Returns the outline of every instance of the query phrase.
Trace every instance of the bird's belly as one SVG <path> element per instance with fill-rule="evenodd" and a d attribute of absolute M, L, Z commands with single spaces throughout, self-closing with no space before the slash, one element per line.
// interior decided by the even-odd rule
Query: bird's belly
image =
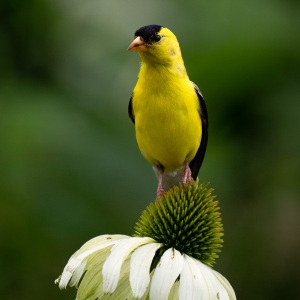
<path fill-rule="evenodd" d="M 147 114 L 147 118 L 144 114 L 142 118 L 136 115 L 136 134 L 137 142 L 142 153 L 146 160 L 151 164 L 155 166 L 164 167 L 164 171 L 173 171 L 179 169 L 186 163 L 191 161 L 195 156 L 200 144 L 201 136 L 201 122 L 198 112 L 180 111 L 163 111 L 158 114 L 156 110 L 152 115 L 150 111 Z"/>

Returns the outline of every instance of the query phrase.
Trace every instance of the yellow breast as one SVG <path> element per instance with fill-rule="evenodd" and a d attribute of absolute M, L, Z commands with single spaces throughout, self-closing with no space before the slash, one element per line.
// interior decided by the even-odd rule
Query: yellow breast
<path fill-rule="evenodd" d="M 133 109 L 135 117 L 136 138 L 140 149 L 143 155 L 150 164 L 157 166 L 163 166 L 166 171 L 173 171 L 182 167 L 186 162 L 190 162 L 194 157 L 199 147 L 202 133 L 201 122 L 199 114 L 199 103 L 198 98 L 193 86 L 187 76 L 183 76 L 174 78 L 169 78 L 165 81 L 160 80 L 159 85 L 156 78 L 147 76 L 148 82 L 143 82 L 143 76 L 140 76 L 141 80 L 139 79 L 133 93 Z"/>

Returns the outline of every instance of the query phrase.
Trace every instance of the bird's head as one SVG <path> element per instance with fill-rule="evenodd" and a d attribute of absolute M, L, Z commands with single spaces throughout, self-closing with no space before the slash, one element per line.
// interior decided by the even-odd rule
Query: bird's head
<path fill-rule="evenodd" d="M 128 50 L 133 51 L 138 51 L 143 61 L 149 61 L 153 63 L 158 63 L 166 65 L 172 63 L 178 59 L 181 59 L 181 54 L 179 44 L 175 35 L 168 29 L 162 26 L 158 25 L 148 25 L 142 27 L 136 31 L 133 42 L 129 45 Z"/>

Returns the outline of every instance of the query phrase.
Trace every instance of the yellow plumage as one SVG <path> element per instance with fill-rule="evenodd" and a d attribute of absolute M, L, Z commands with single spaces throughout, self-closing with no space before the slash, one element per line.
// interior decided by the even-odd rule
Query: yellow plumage
<path fill-rule="evenodd" d="M 189 171 L 188 164 L 194 159 L 199 148 L 202 137 L 202 127 L 203 123 L 199 98 L 200 94 L 195 86 L 189 79 L 183 62 L 179 45 L 175 36 L 169 29 L 156 25 L 144 26 L 137 31 L 135 39 L 129 47 L 129 50 L 138 50 L 142 61 L 137 83 L 133 91 L 129 109 L 130 116 L 135 123 L 136 139 L 142 154 L 149 163 L 155 168 L 160 180 L 158 190 L 158 196 L 166 189 L 179 182 L 181 177 L 184 176 L 183 183 L 191 178 Z"/>

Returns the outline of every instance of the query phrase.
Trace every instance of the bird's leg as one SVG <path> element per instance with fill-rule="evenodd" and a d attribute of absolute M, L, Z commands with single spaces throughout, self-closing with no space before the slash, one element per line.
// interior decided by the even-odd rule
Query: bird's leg
<path fill-rule="evenodd" d="M 188 183 L 190 183 L 194 180 L 193 179 L 191 175 L 191 170 L 188 163 L 186 163 L 183 173 L 182 178 L 182 183 L 184 186 Z"/>
<path fill-rule="evenodd" d="M 162 186 L 163 174 L 163 170 L 159 169 L 158 170 L 159 174 L 158 179 L 157 196 L 157 198 L 158 198 L 163 195 L 165 191 L 164 190 Z"/>

